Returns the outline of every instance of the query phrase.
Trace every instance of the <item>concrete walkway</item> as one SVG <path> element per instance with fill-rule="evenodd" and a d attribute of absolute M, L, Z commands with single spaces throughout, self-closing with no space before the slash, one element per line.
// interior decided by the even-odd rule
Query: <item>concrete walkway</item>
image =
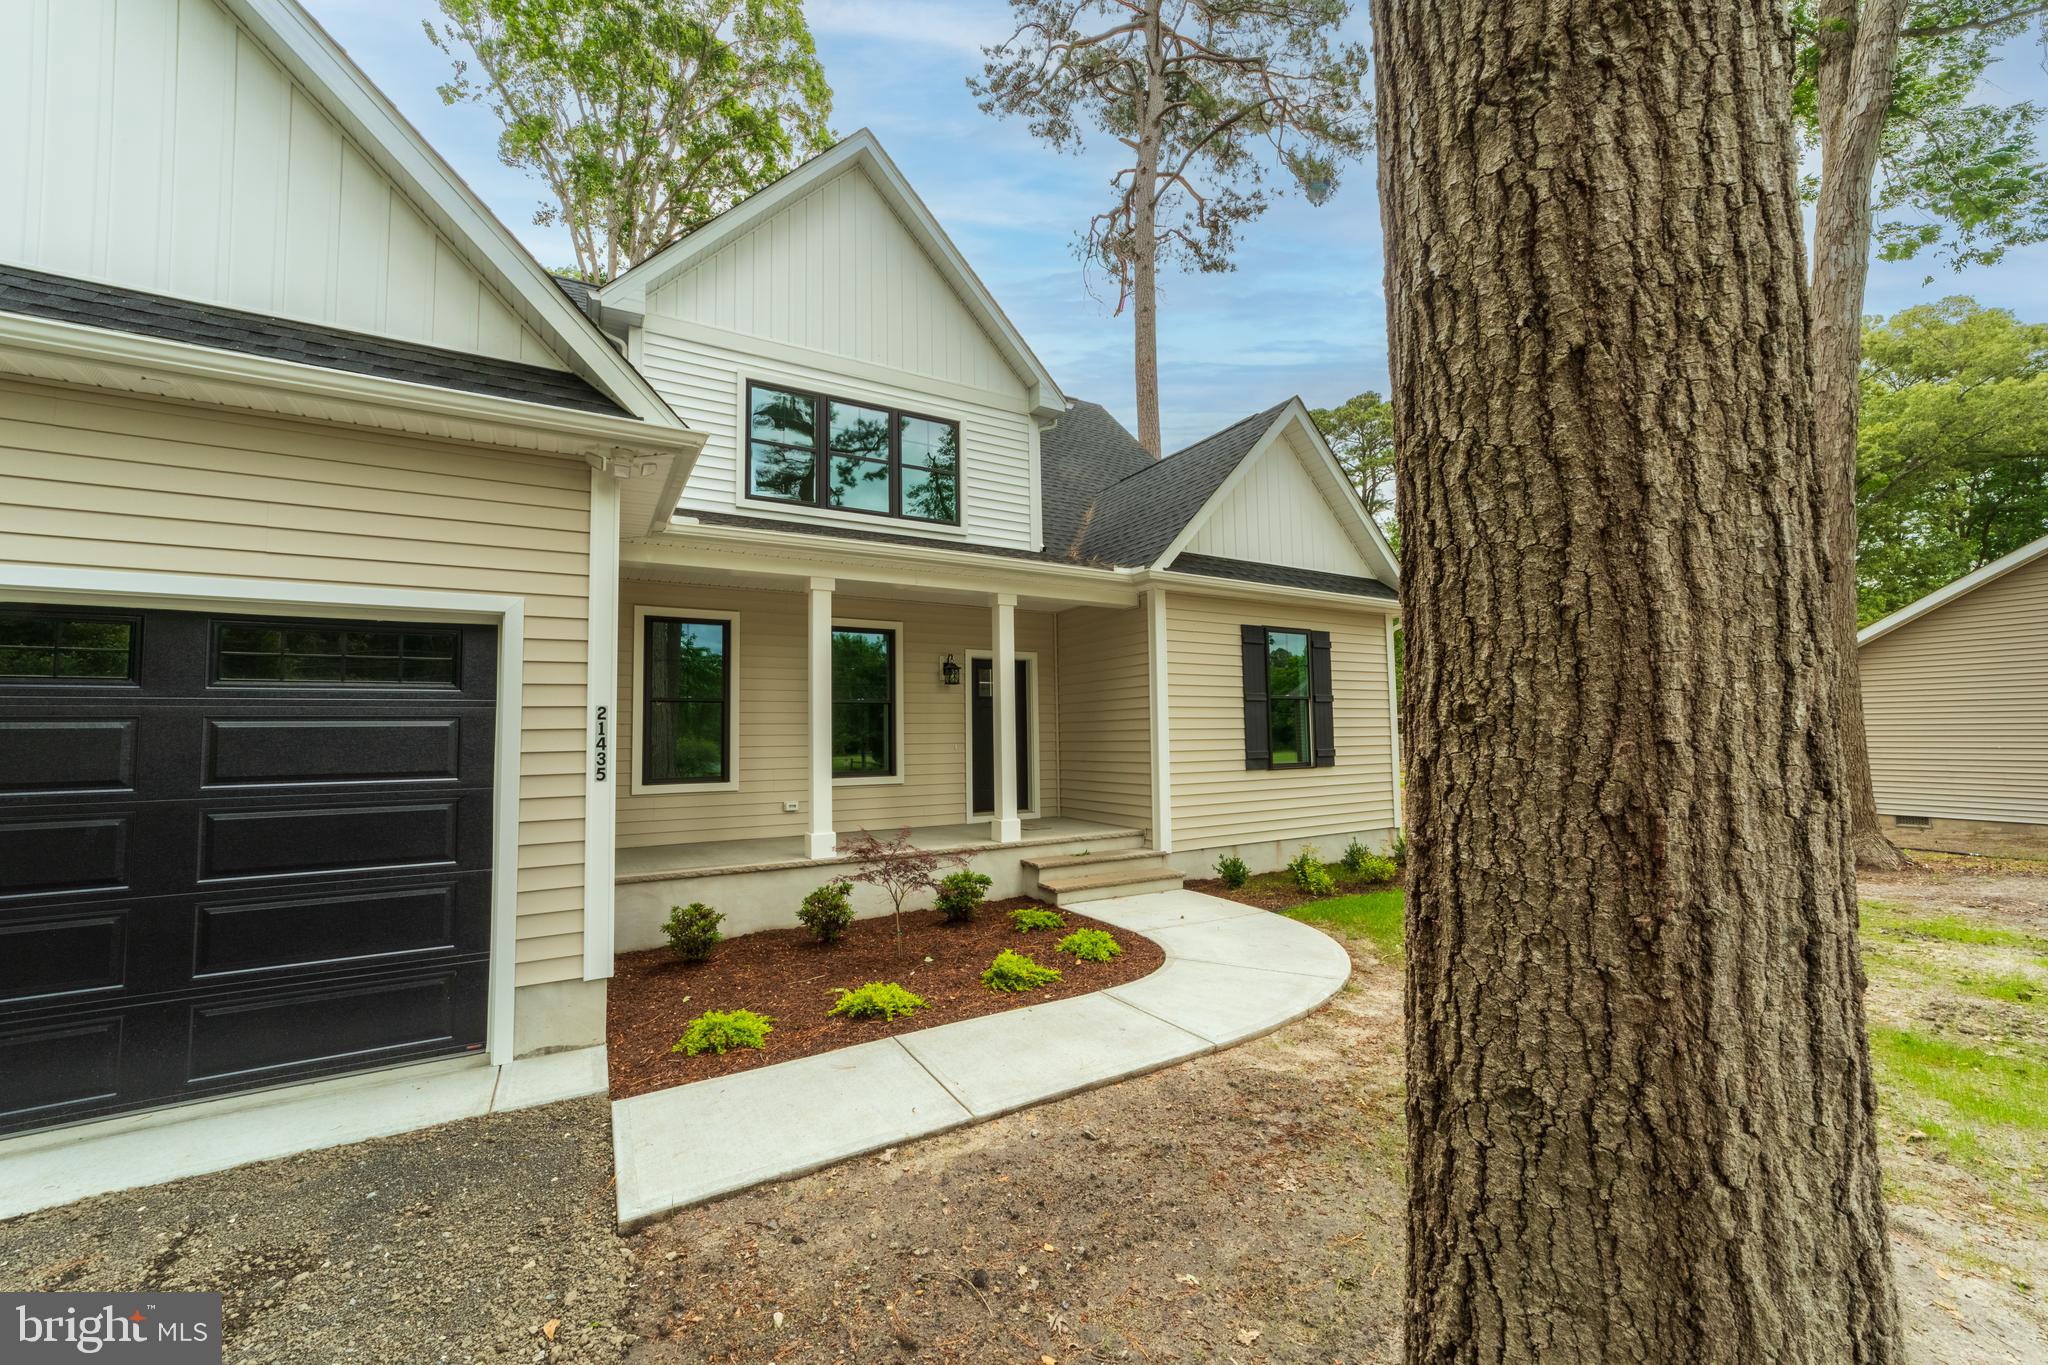
<path fill-rule="evenodd" d="M 1308 1013 L 1336 992 L 1350 975 L 1350 957 L 1340 945 L 1313 928 L 1253 907 L 1185 889 L 1088 903 L 1085 914 L 1155 940 L 1165 950 L 1165 965 L 1145 978 L 1099 992 L 968 1020 L 618 1101 L 612 1107 L 619 1222 L 623 1231 L 676 1209 L 1161 1067 L 1263 1034 Z"/>

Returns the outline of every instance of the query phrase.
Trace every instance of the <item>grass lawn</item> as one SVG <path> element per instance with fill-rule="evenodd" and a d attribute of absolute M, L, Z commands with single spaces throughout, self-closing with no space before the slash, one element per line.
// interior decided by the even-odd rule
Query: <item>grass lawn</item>
<path fill-rule="evenodd" d="M 1380 958 L 1390 964 L 1403 961 L 1404 922 L 1403 917 L 1404 894 L 1399 888 L 1347 895 L 1301 905 L 1282 912 L 1290 918 L 1332 929 L 1348 938 L 1368 940 Z"/>

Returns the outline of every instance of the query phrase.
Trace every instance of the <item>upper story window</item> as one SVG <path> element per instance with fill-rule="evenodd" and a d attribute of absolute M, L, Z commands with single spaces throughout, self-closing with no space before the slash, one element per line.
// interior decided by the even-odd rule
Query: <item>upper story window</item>
<path fill-rule="evenodd" d="M 749 382 L 748 391 L 749 426 L 747 488 L 750 497 L 947 524 L 958 523 L 959 424 L 825 395 Z"/>

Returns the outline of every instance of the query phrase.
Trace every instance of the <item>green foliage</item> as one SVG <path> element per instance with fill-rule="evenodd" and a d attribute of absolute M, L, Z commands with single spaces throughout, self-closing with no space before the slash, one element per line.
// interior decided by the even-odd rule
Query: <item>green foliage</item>
<path fill-rule="evenodd" d="M 1408 846 L 1404 830 L 1396 830 L 1391 851 L 1393 860 L 1398 867 L 1406 867 L 1408 852 Z"/>
<path fill-rule="evenodd" d="M 453 59 L 453 78 L 438 90 L 447 104 L 470 100 L 488 106 L 501 122 L 500 160 L 546 180 L 554 197 L 534 214 L 537 224 L 564 226 L 575 246 L 578 277 L 597 283 L 609 279 L 830 145 L 831 95 L 799 0 L 440 0 L 446 24 L 424 23 L 428 39 Z"/>
<path fill-rule="evenodd" d="M 773 1019 L 750 1010 L 741 1009 L 730 1011 L 708 1011 L 691 1022 L 680 1039 L 672 1045 L 671 1052 L 682 1052 L 692 1057 L 708 1050 L 721 1055 L 732 1049 L 743 1047 L 757 1049 L 764 1048 L 766 1036 L 772 1032 Z"/>
<path fill-rule="evenodd" d="M 722 937 L 718 927 L 725 916 L 698 901 L 686 907 L 674 906 L 662 928 L 671 949 L 684 961 L 695 962 L 706 960 Z"/>
<path fill-rule="evenodd" d="M 1374 853 L 1354 838 L 1347 846 L 1341 858 L 1341 865 L 1349 876 L 1372 882 L 1392 881 L 1398 874 L 1398 867 L 1392 859 Z"/>
<path fill-rule="evenodd" d="M 1328 869 L 1320 860 L 1318 851 L 1313 845 L 1303 847 L 1287 865 L 1287 869 L 1297 889 L 1315 896 L 1330 896 L 1336 892 L 1336 884 Z"/>
<path fill-rule="evenodd" d="M 2007 310 L 1984 308 L 1969 298 L 1953 297 L 1873 320 L 1864 329 L 1857 475 L 1859 620 L 1864 625 L 2048 533 L 2048 325 L 2021 323 Z"/>
<path fill-rule="evenodd" d="M 2035 156 L 2035 145 L 2044 110 L 2030 101 L 1986 102 L 1979 97 L 2001 91 L 2001 82 L 1985 79 L 2005 43 L 2038 19 L 2038 10 L 2004 0 L 1908 0 L 1893 72 L 1892 91 L 1879 141 L 1878 172 L 1873 194 L 1874 236 L 1881 257 L 1897 262 L 1930 251 L 1952 268 L 1996 263 L 2012 247 L 2048 239 L 2048 169 Z M 1814 0 L 1794 0 L 1789 9 L 1797 45 L 1793 107 L 1809 145 L 1818 149 L 1823 119 L 1818 87 L 1822 33 Z"/>
<path fill-rule="evenodd" d="M 927 1007 L 927 1001 L 898 984 L 891 982 L 869 982 L 853 990 L 840 990 L 836 1001 L 828 1013 L 855 1019 L 876 1019 L 891 1020 Z"/>
<path fill-rule="evenodd" d="M 1064 918 L 1056 912 L 1037 905 L 1014 907 L 1009 913 L 1012 924 L 1020 932 L 1027 933 L 1037 930 L 1057 930 L 1065 927 Z"/>
<path fill-rule="evenodd" d="M 947 922 L 957 923 L 970 921 L 983 902 L 993 880 L 988 875 L 962 869 L 939 880 L 936 904 Z"/>
<path fill-rule="evenodd" d="M 1059 970 L 1043 966 L 1027 956 L 1005 949 L 1000 952 L 980 977 L 984 986 L 993 991 L 1015 993 L 1030 991 L 1059 980 L 1062 974 Z"/>
<path fill-rule="evenodd" d="M 1378 522 L 1392 544 L 1398 548 L 1398 532 L 1394 513 L 1394 441 L 1392 404 L 1370 389 L 1352 397 L 1336 408 L 1312 410 L 1312 417 L 1358 495 L 1368 515 Z"/>
<path fill-rule="evenodd" d="M 853 922 L 854 913 L 850 903 L 851 883 L 843 879 L 825 884 L 806 894 L 797 914 L 798 920 L 824 944 L 830 945 L 836 942 Z"/>
<path fill-rule="evenodd" d="M 1218 877 L 1228 889 L 1240 889 L 1248 882 L 1250 874 L 1248 866 L 1242 859 L 1234 855 L 1224 855 L 1218 859 L 1215 867 Z"/>
<path fill-rule="evenodd" d="M 1333 898 L 1306 903 L 1283 912 L 1287 917 L 1332 928 L 1351 938 L 1365 938 L 1371 942 L 1377 954 L 1386 962 L 1402 961 L 1404 934 L 1404 898 L 1401 890 L 1388 890 Z"/>
<path fill-rule="evenodd" d="M 1069 934 L 1055 945 L 1057 951 L 1068 953 L 1078 959 L 1093 962 L 1107 962 L 1122 954 L 1122 947 L 1113 936 L 1105 931 L 1094 929 L 1081 929 Z"/>

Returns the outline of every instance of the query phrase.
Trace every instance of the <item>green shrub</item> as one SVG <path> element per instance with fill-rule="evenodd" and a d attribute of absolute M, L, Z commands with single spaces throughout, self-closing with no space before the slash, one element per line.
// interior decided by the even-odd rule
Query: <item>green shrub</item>
<path fill-rule="evenodd" d="M 1012 924 L 1020 932 L 1028 933 L 1037 930 L 1056 930 L 1065 928 L 1064 918 L 1057 913 L 1041 906 L 1030 905 L 1013 908 L 1009 913 Z"/>
<path fill-rule="evenodd" d="M 1346 872 L 1353 877 L 1370 882 L 1386 882 L 1394 880 L 1398 874 L 1398 867 L 1392 859 L 1373 853 L 1355 838 L 1347 847 L 1341 861 Z"/>
<path fill-rule="evenodd" d="M 1120 955 L 1123 950 L 1113 936 L 1105 931 L 1094 929 L 1081 929 L 1068 935 L 1056 944 L 1056 950 L 1068 953 L 1078 959 L 1093 962 L 1107 962 Z"/>
<path fill-rule="evenodd" d="M 773 1019 L 749 1010 L 741 1009 L 730 1011 L 708 1011 L 691 1022 L 680 1039 L 671 1048 L 671 1052 L 679 1051 L 694 1056 L 708 1050 L 722 1055 L 731 1049 L 744 1047 L 762 1049 L 767 1035 L 772 1031 Z"/>
<path fill-rule="evenodd" d="M 927 1001 L 897 983 L 889 982 L 869 982 L 853 990 L 840 990 L 836 1001 L 828 1012 L 832 1015 L 856 1019 L 877 1019 L 890 1020 L 926 1007 Z"/>
<path fill-rule="evenodd" d="M 839 880 L 824 885 L 806 894 L 796 916 L 824 945 L 831 945 L 841 937 L 853 921 L 854 913 L 850 903 L 851 881 Z"/>
<path fill-rule="evenodd" d="M 1336 887 L 1334 879 L 1319 858 L 1318 850 L 1312 846 L 1305 846 L 1286 866 L 1297 888 L 1304 892 L 1318 897 L 1335 895 Z"/>
<path fill-rule="evenodd" d="M 722 937 L 718 926 L 725 916 L 698 901 L 686 907 L 673 907 L 663 929 L 672 950 L 684 961 L 696 962 L 705 960 Z"/>
<path fill-rule="evenodd" d="M 1392 843 L 1391 852 L 1392 858 L 1397 867 L 1405 867 L 1407 860 L 1408 852 L 1407 843 L 1404 830 L 1397 830 Z"/>
<path fill-rule="evenodd" d="M 1240 889 L 1249 881 L 1250 871 L 1247 864 L 1240 858 L 1234 855 L 1224 855 L 1218 859 L 1215 869 L 1219 878 L 1227 889 Z"/>
<path fill-rule="evenodd" d="M 948 923 L 969 922 L 983 902 L 992 882 L 990 876 L 967 870 L 962 870 L 950 874 L 939 881 L 936 905 Z"/>
<path fill-rule="evenodd" d="M 980 977 L 984 986 L 993 991 L 1014 993 L 1029 991 L 1059 980 L 1062 974 L 1059 970 L 1043 966 L 1027 956 L 1005 949 L 1000 952 Z"/>

